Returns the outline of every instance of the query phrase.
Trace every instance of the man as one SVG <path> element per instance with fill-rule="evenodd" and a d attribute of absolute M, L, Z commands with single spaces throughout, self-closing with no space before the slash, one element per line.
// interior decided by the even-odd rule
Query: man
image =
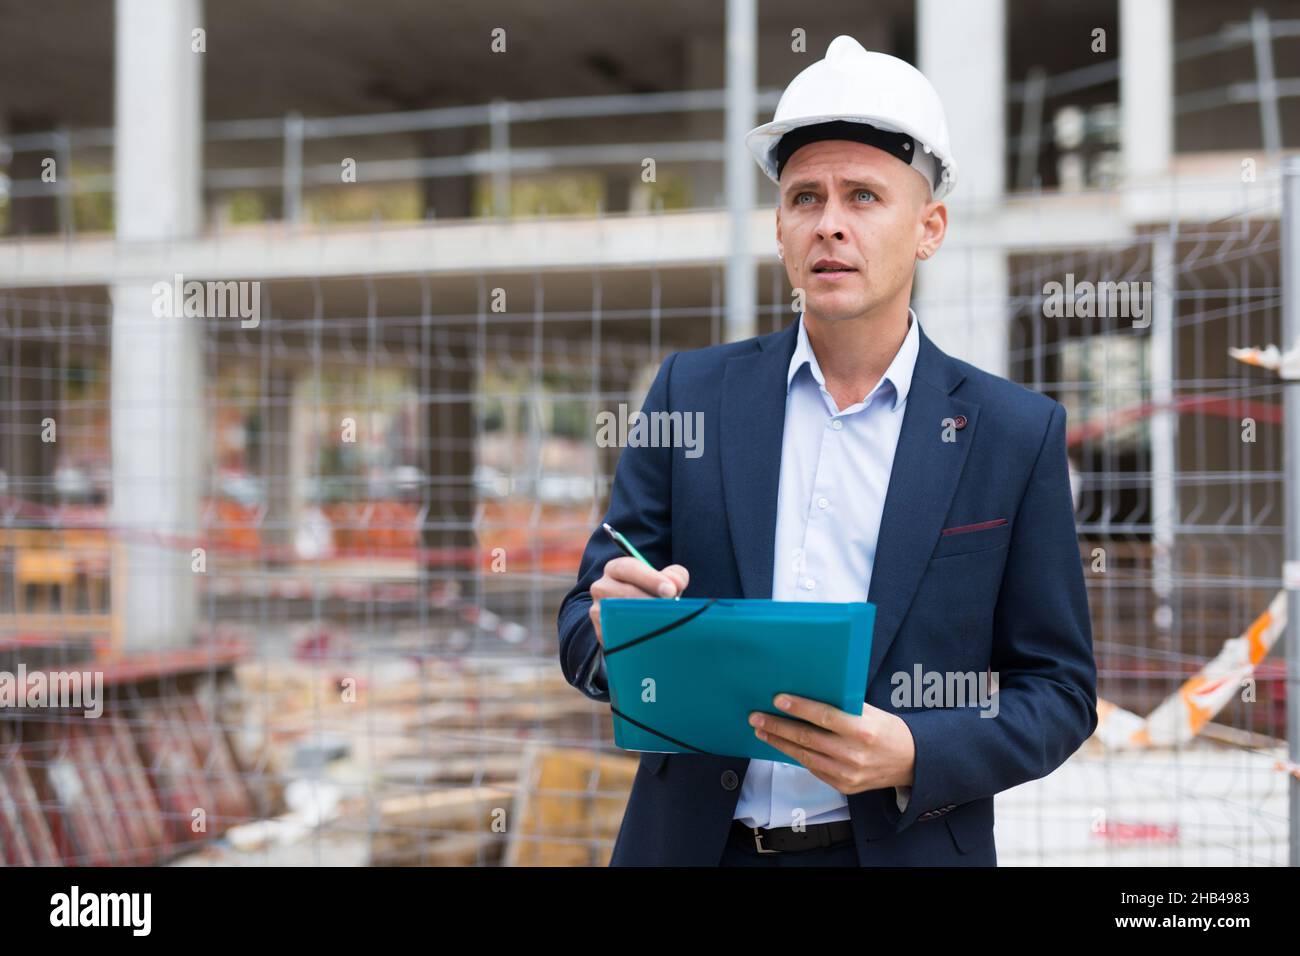
<path fill-rule="evenodd" d="M 860 713 L 781 694 L 767 713 L 748 715 L 755 734 L 799 764 L 711 755 L 643 753 L 613 855 L 612 864 L 725 865 L 995 865 L 993 794 L 1049 773 L 1068 758 L 1096 728 L 1095 662 L 1069 483 L 1062 404 L 944 354 L 927 338 L 909 305 L 916 261 L 933 257 L 944 239 L 955 170 L 939 97 L 918 70 L 841 37 L 787 88 L 773 122 L 749 133 L 750 149 L 780 189 L 775 238 L 792 286 L 805 297 L 801 318 L 778 333 L 667 357 L 649 390 L 642 411 L 704 411 L 703 456 L 668 447 L 627 447 L 620 456 L 606 521 L 630 540 L 660 572 L 621 554 L 598 529 L 557 619 L 565 678 L 595 700 L 608 700 L 598 609 L 604 597 L 694 596 L 873 602 L 877 609 L 869 674 Z M 975 705 L 907 686 L 937 673 L 943 688 L 990 671 L 998 688 Z"/>

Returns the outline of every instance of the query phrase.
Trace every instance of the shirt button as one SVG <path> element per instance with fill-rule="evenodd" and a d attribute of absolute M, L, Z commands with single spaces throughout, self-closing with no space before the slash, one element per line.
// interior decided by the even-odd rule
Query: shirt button
<path fill-rule="evenodd" d="M 821 509 L 826 509 L 829 505 L 829 501 L 826 497 L 822 497 L 818 499 L 817 505 Z"/>
<path fill-rule="evenodd" d="M 831 425 L 832 429 L 837 430 L 837 431 L 842 429 L 843 425 L 841 420 L 837 418 L 832 420 Z"/>
<path fill-rule="evenodd" d="M 815 585 L 815 580 L 810 578 L 805 579 L 804 585 L 805 589 L 810 590 L 814 589 Z"/>

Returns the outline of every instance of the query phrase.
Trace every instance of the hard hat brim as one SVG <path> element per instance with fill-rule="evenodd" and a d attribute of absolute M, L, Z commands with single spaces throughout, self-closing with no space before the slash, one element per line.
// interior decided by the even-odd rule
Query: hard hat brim
<path fill-rule="evenodd" d="M 813 116 L 802 116 L 795 120 L 775 121 L 755 127 L 745 137 L 746 147 L 768 178 L 779 185 L 776 158 L 777 144 L 785 134 L 802 127 L 835 121 L 843 121 L 865 123 L 886 131 L 909 135 L 929 150 L 929 146 L 915 130 L 903 124 L 892 123 L 872 116 L 841 114 L 825 114 Z M 957 179 L 957 167 L 955 161 L 931 150 L 945 173 L 934 187 L 934 199 L 942 199 L 950 193 Z"/>

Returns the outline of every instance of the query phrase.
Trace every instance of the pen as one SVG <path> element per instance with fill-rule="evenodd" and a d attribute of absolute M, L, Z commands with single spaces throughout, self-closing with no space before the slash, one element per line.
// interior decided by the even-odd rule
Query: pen
<path fill-rule="evenodd" d="M 652 570 L 658 571 L 653 566 L 644 556 L 640 554 L 626 537 L 614 529 L 607 523 L 602 523 L 603 528 L 616 544 L 627 556 L 635 558 Z M 674 600 L 680 600 L 680 594 L 674 595 Z"/>

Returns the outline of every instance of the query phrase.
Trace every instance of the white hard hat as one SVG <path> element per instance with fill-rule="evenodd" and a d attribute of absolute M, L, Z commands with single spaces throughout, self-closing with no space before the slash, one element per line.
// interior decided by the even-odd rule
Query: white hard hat
<path fill-rule="evenodd" d="M 887 132 L 906 134 L 918 142 L 911 163 L 932 183 L 934 199 L 943 199 L 955 185 L 958 168 L 952 155 L 945 114 L 938 93 L 922 73 L 904 60 L 885 54 L 865 50 L 854 38 L 841 34 L 830 43 L 824 58 L 805 68 L 790 82 L 779 101 L 773 121 L 750 130 L 745 139 L 749 150 L 769 178 L 778 183 L 777 147 L 783 135 L 801 127 L 836 121 L 863 123 Z"/>

